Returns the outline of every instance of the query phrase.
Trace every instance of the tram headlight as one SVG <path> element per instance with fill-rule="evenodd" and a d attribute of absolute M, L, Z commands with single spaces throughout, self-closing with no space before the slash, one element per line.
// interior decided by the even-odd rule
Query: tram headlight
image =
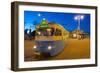
<path fill-rule="evenodd" d="M 35 49 L 38 47 L 35 45 L 32 47 Z"/>
<path fill-rule="evenodd" d="M 48 50 L 51 50 L 53 48 L 50 46 L 48 46 Z"/>

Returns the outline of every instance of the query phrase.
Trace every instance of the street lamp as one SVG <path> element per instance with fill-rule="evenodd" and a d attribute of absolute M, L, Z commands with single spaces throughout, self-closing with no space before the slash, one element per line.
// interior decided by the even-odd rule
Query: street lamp
<path fill-rule="evenodd" d="M 78 15 L 73 18 L 78 21 L 78 26 L 77 30 L 80 30 L 80 21 L 85 18 L 84 17 L 83 15 Z"/>
<path fill-rule="evenodd" d="M 80 30 L 80 21 L 84 19 L 84 15 L 78 15 L 73 18 L 78 21 L 77 33 L 77 39 L 78 37 L 78 30 Z"/>

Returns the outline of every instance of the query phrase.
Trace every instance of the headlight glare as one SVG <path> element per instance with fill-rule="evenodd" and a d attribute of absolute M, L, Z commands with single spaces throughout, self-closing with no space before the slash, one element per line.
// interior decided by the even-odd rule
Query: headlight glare
<path fill-rule="evenodd" d="M 51 50 L 53 48 L 50 46 L 48 46 L 48 50 Z"/>
<path fill-rule="evenodd" d="M 35 49 L 38 47 L 35 45 L 32 47 Z"/>

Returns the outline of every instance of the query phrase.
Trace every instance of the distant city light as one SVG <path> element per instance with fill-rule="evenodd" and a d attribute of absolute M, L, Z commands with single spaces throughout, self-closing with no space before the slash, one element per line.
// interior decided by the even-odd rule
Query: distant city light
<path fill-rule="evenodd" d="M 77 34 L 73 34 L 73 37 L 77 37 Z"/>

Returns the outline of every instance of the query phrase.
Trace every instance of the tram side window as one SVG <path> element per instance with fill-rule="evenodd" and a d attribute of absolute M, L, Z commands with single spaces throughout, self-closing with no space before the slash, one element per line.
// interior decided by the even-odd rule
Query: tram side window
<path fill-rule="evenodd" d="M 38 31 L 37 29 L 37 34 L 35 35 L 40 36 L 51 36 L 51 32 L 49 32 L 45 29 L 39 29 Z"/>
<path fill-rule="evenodd" d="M 38 36 L 40 36 L 44 33 L 41 32 L 44 32 L 40 29 L 39 28 L 36 32 L 37 37 Z"/>
<path fill-rule="evenodd" d="M 55 35 L 54 34 L 54 28 L 51 28 L 51 36 Z"/>
<path fill-rule="evenodd" d="M 61 30 L 57 29 L 56 28 L 55 36 L 61 36 Z"/>

